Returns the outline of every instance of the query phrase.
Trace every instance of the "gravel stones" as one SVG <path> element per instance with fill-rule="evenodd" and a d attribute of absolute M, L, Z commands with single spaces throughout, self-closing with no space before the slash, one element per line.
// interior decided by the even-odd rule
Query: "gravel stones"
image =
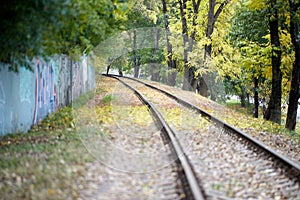
<path fill-rule="evenodd" d="M 267 132 L 254 130 L 253 128 L 247 128 L 245 129 L 241 127 L 236 127 L 241 129 L 253 137 L 264 143 L 270 147 L 284 155 L 288 156 L 288 157 L 296 162 L 300 163 L 300 141 L 291 140 L 287 135 L 283 133 L 275 134 Z M 188 102 L 210 113 L 221 119 L 226 121 L 226 117 L 233 111 L 229 110 L 226 107 L 219 104 L 192 92 L 184 91 L 180 89 L 172 87 L 162 84 L 155 82 L 142 80 L 153 85 L 159 88 L 167 91 L 174 95 L 179 97 Z"/>
<path fill-rule="evenodd" d="M 105 88 L 107 92 L 96 97 L 94 102 L 89 102 L 89 107 L 101 110 L 108 107 L 109 120 L 100 121 L 96 119 L 94 123 L 86 125 L 83 124 L 81 128 L 82 140 L 88 151 L 94 156 L 96 161 L 87 165 L 84 179 L 80 180 L 78 184 L 83 185 L 79 192 L 81 199 L 117 199 L 180 199 L 183 193 L 180 187 L 180 181 L 176 172 L 177 168 L 174 162 L 174 158 L 167 144 L 164 144 L 160 134 L 160 127 L 157 127 L 150 114 L 147 107 L 143 105 L 137 97 L 129 89 L 115 81 L 107 81 L 114 79 L 102 78 Z M 111 101 L 108 103 L 103 103 L 102 99 L 111 94 Z M 97 118 L 101 118 L 101 112 L 96 112 Z M 91 120 L 82 120 L 83 121 L 93 121 Z"/>
<path fill-rule="evenodd" d="M 184 108 L 172 99 L 140 84 L 132 81 L 126 80 L 126 82 L 132 84 L 143 94 L 147 96 L 161 111 L 166 116 L 171 113 L 167 110 L 179 108 L 179 112 L 182 118 L 189 117 L 189 126 L 182 119 L 181 124 L 173 123 L 174 128 L 178 131 L 177 135 L 195 170 L 208 199 L 300 199 L 300 192 L 299 177 L 286 173 L 289 170 L 278 166 L 274 160 L 265 153 L 248 144 L 242 139 L 226 133 L 221 129 L 203 119 L 199 119 L 199 115 L 194 112 Z M 171 115 L 166 119 L 170 124 L 175 117 Z"/>

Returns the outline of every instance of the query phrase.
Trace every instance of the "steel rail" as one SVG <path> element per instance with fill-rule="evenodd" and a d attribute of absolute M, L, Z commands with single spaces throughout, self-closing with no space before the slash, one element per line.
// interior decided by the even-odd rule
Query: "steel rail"
<path fill-rule="evenodd" d="M 129 77 L 123 76 L 123 78 L 129 79 L 140 83 L 145 85 L 146 86 L 161 92 L 173 99 L 175 100 L 182 105 L 196 111 L 204 117 L 215 124 L 217 126 L 237 135 L 238 136 L 243 138 L 256 146 L 257 146 L 265 151 L 278 160 L 284 163 L 289 167 L 293 169 L 300 175 L 300 164 L 283 155 L 279 153 L 275 150 L 266 145 L 262 142 L 258 140 L 246 133 L 221 120 L 205 111 L 194 105 L 168 92 L 138 79 Z"/>
<path fill-rule="evenodd" d="M 175 130 L 171 128 L 162 116 L 161 114 L 149 100 L 143 95 L 135 89 L 128 84 L 121 80 L 116 76 L 102 74 L 105 76 L 117 79 L 119 81 L 124 85 L 134 92 L 141 100 L 145 105 L 147 105 L 151 112 L 154 117 L 162 128 L 162 129 L 171 143 L 169 143 L 179 162 L 189 186 L 192 197 L 187 197 L 188 199 L 203 200 L 205 199 L 201 187 L 200 187 L 193 169 L 178 140 L 175 135 L 176 135 Z"/>

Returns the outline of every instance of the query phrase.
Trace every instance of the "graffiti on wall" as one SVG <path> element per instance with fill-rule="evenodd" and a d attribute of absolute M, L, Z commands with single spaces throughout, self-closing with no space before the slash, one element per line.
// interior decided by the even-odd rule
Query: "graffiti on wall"
<path fill-rule="evenodd" d="M 4 106 L 6 102 L 5 99 L 5 93 L 3 88 L 3 84 L 0 80 L 0 133 L 4 133 Z"/>
<path fill-rule="evenodd" d="M 81 89 L 82 91 L 82 80 L 81 75 L 82 75 L 81 71 L 82 69 L 79 64 L 80 63 L 74 63 L 72 67 L 73 76 L 72 77 L 72 100 L 77 98 L 82 92 Z"/>
<path fill-rule="evenodd" d="M 37 125 L 40 120 L 41 120 L 51 113 L 56 111 L 57 110 L 56 105 L 57 107 L 56 100 L 56 90 L 54 78 L 55 76 L 54 71 L 51 64 L 49 64 L 38 59 L 37 58 L 35 72 L 36 88 L 35 92 L 36 102 L 34 116 L 34 124 Z"/>
<path fill-rule="evenodd" d="M 59 73 L 58 80 L 58 86 L 57 84 L 58 90 L 58 105 L 59 107 L 70 104 L 69 103 L 70 87 L 70 72 L 69 61 L 67 57 L 66 56 L 62 56 L 61 58 L 60 56 L 58 67 L 58 75 Z"/>
<path fill-rule="evenodd" d="M 56 56 L 46 62 L 43 58 L 36 59 L 32 67 L 34 69 L 33 72 L 20 67 L 21 73 L 16 74 L 4 70 L 0 71 L 0 135 L 21 131 L 28 131 L 34 123 L 35 126 L 48 115 L 53 112 L 55 112 L 61 107 L 68 105 L 79 96 L 85 92 L 94 88 L 95 85 L 94 72 L 93 66 L 86 63 L 88 61 L 71 62 L 68 56 L 63 55 L 59 56 Z M 8 80 L 15 84 L 6 84 L 7 80 Z M 18 93 L 12 92 L 10 91 L 18 91 Z M 87 85 L 89 86 L 87 91 Z"/>
<path fill-rule="evenodd" d="M 22 103 L 26 102 L 31 103 L 31 102 L 33 98 L 34 94 L 32 94 L 31 85 L 31 79 L 34 78 L 34 73 L 30 71 L 25 69 L 26 68 L 21 68 L 20 71 L 22 75 L 21 77 L 20 75 L 20 97 L 21 103 Z"/>

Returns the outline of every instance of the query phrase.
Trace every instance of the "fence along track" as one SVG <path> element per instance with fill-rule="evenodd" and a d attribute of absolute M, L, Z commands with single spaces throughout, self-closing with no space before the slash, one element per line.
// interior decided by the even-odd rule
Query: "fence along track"
<path fill-rule="evenodd" d="M 198 183 L 198 181 L 190 163 L 189 163 L 188 159 L 184 153 L 182 148 L 179 143 L 175 135 L 176 135 L 175 130 L 172 129 L 167 123 L 162 116 L 156 109 L 152 103 L 143 95 L 132 87 L 123 81 L 121 80 L 116 76 L 110 76 L 110 75 L 107 77 L 111 77 L 116 79 L 119 81 L 135 93 L 141 100 L 145 105 L 147 105 L 151 112 L 155 118 L 157 123 L 162 127 L 163 127 L 162 130 L 165 134 L 165 139 L 167 139 L 171 149 L 176 157 L 177 158 L 179 159 L 176 160 L 179 166 L 179 169 L 182 168 L 182 173 L 180 176 L 181 180 L 182 178 L 183 185 L 185 185 L 184 189 L 186 194 L 186 199 L 190 199 L 201 200 L 205 199 L 202 191 Z"/>
<path fill-rule="evenodd" d="M 133 78 L 124 76 L 123 78 L 129 79 L 140 83 L 143 84 L 148 87 L 158 91 L 166 95 L 175 100 L 179 103 L 188 108 L 192 109 L 196 111 L 204 117 L 216 125 L 216 126 L 224 129 L 230 133 L 232 133 L 244 139 L 248 142 L 262 150 L 266 153 L 267 153 L 272 157 L 284 164 L 286 166 L 298 176 L 300 176 L 300 164 L 297 163 L 293 161 L 289 158 L 277 152 L 273 149 L 265 145 L 265 144 L 246 133 L 215 117 L 208 113 L 209 112 L 204 111 L 198 107 L 166 91 L 156 87 L 143 81 Z"/>

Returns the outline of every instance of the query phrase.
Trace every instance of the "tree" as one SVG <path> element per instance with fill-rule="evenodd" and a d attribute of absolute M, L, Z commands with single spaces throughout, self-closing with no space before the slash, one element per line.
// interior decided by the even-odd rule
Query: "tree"
<path fill-rule="evenodd" d="M 159 42 L 160 34 L 156 31 L 157 23 L 157 12 L 151 10 L 151 7 L 156 7 L 151 4 L 155 2 L 149 1 L 147 2 L 143 0 L 135 0 L 130 2 L 130 8 L 127 14 L 127 19 L 125 23 L 124 23 L 128 34 L 132 43 L 132 52 L 130 53 L 131 57 L 131 62 L 128 62 L 133 65 L 131 66 L 134 70 L 134 77 L 138 77 L 140 72 L 140 67 L 142 63 L 141 59 L 142 60 L 148 60 L 148 55 L 142 55 L 145 51 L 139 51 L 139 49 L 146 41 L 153 41 L 153 50 L 152 55 L 158 53 Z M 152 31 L 152 39 L 146 39 L 147 33 L 140 31 L 136 30 L 141 27 L 143 28 L 148 27 L 154 27 Z M 154 60 L 153 58 L 152 63 L 153 72 L 155 71 L 154 69 L 155 67 Z M 133 32 L 129 31 L 133 29 Z M 142 57 L 144 56 L 147 58 Z"/>
<path fill-rule="evenodd" d="M 6 0 L 1 3 L 0 14 L 0 24 L 2 28 L 0 32 L 0 43 L 1 47 L 0 58 L 0 62 L 9 64 L 9 68 L 14 71 L 18 71 L 18 66 L 21 65 L 25 66 L 26 68 L 30 68 L 30 65 L 25 61 L 28 59 L 32 59 L 36 54 L 40 54 L 42 50 L 40 47 L 42 46 L 41 40 L 42 38 L 42 27 L 39 25 L 45 21 L 41 16 L 44 9 L 44 5 L 40 2 L 36 3 L 32 0 L 10 1 Z"/>
<path fill-rule="evenodd" d="M 164 19 L 164 28 L 166 33 L 167 57 L 168 71 L 167 84 L 171 86 L 175 86 L 176 80 L 176 70 L 177 66 L 176 65 L 176 61 L 173 57 L 173 49 L 172 45 L 170 41 L 170 34 L 171 34 L 169 26 L 168 10 L 166 0 L 162 0 L 162 8 Z"/>
<path fill-rule="evenodd" d="M 66 54 L 74 58 L 84 53 L 88 53 L 111 33 L 120 27 L 119 25 L 123 17 L 123 10 L 122 3 L 106 0 L 95 1 L 91 0 L 84 1 L 78 0 L 63 1 L 55 0 L 44 1 L 40 0 L 19 0 L 7 1 L 2 2 L 0 10 L 1 16 L 0 24 L 4 29 L 0 33 L 0 42 L 2 49 L 0 56 L 0 61 L 9 64 L 11 70 L 18 71 L 19 65 L 29 68 L 33 57 L 38 56 L 51 56 L 55 54 Z"/>
<path fill-rule="evenodd" d="M 296 119 L 298 106 L 298 102 L 300 95 L 299 85 L 300 79 L 300 39 L 299 41 L 300 36 L 299 29 L 299 20 L 300 22 L 299 11 L 297 14 L 297 10 L 298 12 L 300 7 L 300 3 L 298 0 L 297 4 L 294 0 L 289 0 L 290 25 L 290 32 L 292 43 L 294 47 L 295 56 L 295 60 L 293 65 L 292 76 L 291 87 L 289 97 L 288 111 L 286 120 L 286 124 L 285 127 L 290 130 L 295 130 L 296 124 Z"/>
<path fill-rule="evenodd" d="M 207 39 L 210 41 L 212 40 L 212 36 L 215 26 L 215 24 L 219 16 L 225 7 L 231 0 L 226 0 L 222 1 L 217 9 L 216 8 L 217 4 L 216 0 L 209 0 L 209 6 L 207 18 L 207 23 L 206 32 L 205 34 Z M 208 87 L 206 79 L 207 80 L 211 78 L 208 78 L 208 75 L 204 75 L 204 76 L 201 76 L 197 79 L 199 79 L 199 84 L 200 86 L 199 93 L 203 96 L 207 97 L 208 95 Z M 212 42 L 209 43 L 205 45 L 204 59 L 204 63 L 211 57 L 212 49 Z M 211 91 L 211 96 L 214 101 L 215 97 L 215 96 L 213 91 Z M 204 77 L 205 76 L 206 76 L 206 78 Z"/>
<path fill-rule="evenodd" d="M 270 99 L 267 110 L 266 111 L 264 115 L 265 119 L 272 121 L 276 123 L 281 124 L 281 109 L 282 87 L 282 73 L 280 68 L 281 64 L 281 50 L 279 34 L 279 30 L 278 7 L 277 2 L 276 0 L 272 0 L 270 1 L 269 10 L 270 10 L 269 17 L 270 35 L 271 39 L 272 51 L 272 89 Z"/>
<path fill-rule="evenodd" d="M 158 29 L 157 30 L 156 25 L 154 25 L 153 30 L 153 41 L 154 43 L 153 54 L 151 66 L 151 80 L 154 81 L 159 81 L 160 77 L 159 76 L 159 72 L 160 72 L 158 68 L 157 67 L 157 61 L 156 57 L 158 56 L 159 50 L 159 43 L 161 32 L 160 34 L 160 29 Z"/>
<path fill-rule="evenodd" d="M 284 81 L 279 81 L 283 88 L 284 93 L 280 95 L 280 98 L 285 95 L 289 77 L 290 53 L 290 43 L 287 39 L 287 32 L 281 29 L 278 35 L 282 48 L 273 48 L 270 44 L 271 37 L 270 34 L 270 25 L 268 25 L 270 21 L 270 16 L 268 15 L 271 9 L 266 6 L 264 2 L 250 1 L 241 1 L 241 6 L 236 13 L 232 21 L 233 25 L 232 30 L 229 36 L 233 45 L 240 51 L 243 57 L 241 61 L 241 66 L 246 69 L 245 73 L 248 74 L 245 78 L 252 82 L 251 86 L 253 93 L 253 97 L 255 101 L 254 112 L 254 116 L 257 116 L 258 104 L 259 104 L 258 100 L 262 103 L 269 101 L 271 102 L 273 98 L 270 95 L 272 91 L 270 87 L 273 78 L 272 67 L 272 52 L 277 49 L 282 50 L 280 62 L 282 62 L 280 69 Z M 281 22 L 284 18 L 280 18 Z M 271 97 L 270 101 L 267 97 Z"/>
<path fill-rule="evenodd" d="M 182 30 L 183 43 L 184 51 L 183 57 L 184 63 L 184 78 L 183 87 L 181 87 L 185 90 L 193 90 L 195 91 L 196 86 L 194 85 L 195 79 L 195 68 L 192 66 L 190 66 L 188 54 L 192 52 L 193 48 L 193 45 L 195 41 L 196 29 L 195 29 L 197 18 L 199 11 L 201 0 L 192 0 L 192 26 L 191 30 L 188 30 L 187 13 L 187 1 L 185 0 L 179 0 L 181 18 Z"/>
<path fill-rule="evenodd" d="M 184 78 L 182 90 L 191 90 L 191 86 L 189 80 L 189 72 L 188 53 L 188 44 L 189 40 L 188 39 L 189 37 L 188 32 L 188 28 L 186 16 L 187 4 L 187 0 L 178 0 L 180 8 L 181 21 L 182 29 L 183 49 L 184 48 L 183 54 L 184 70 Z"/>

